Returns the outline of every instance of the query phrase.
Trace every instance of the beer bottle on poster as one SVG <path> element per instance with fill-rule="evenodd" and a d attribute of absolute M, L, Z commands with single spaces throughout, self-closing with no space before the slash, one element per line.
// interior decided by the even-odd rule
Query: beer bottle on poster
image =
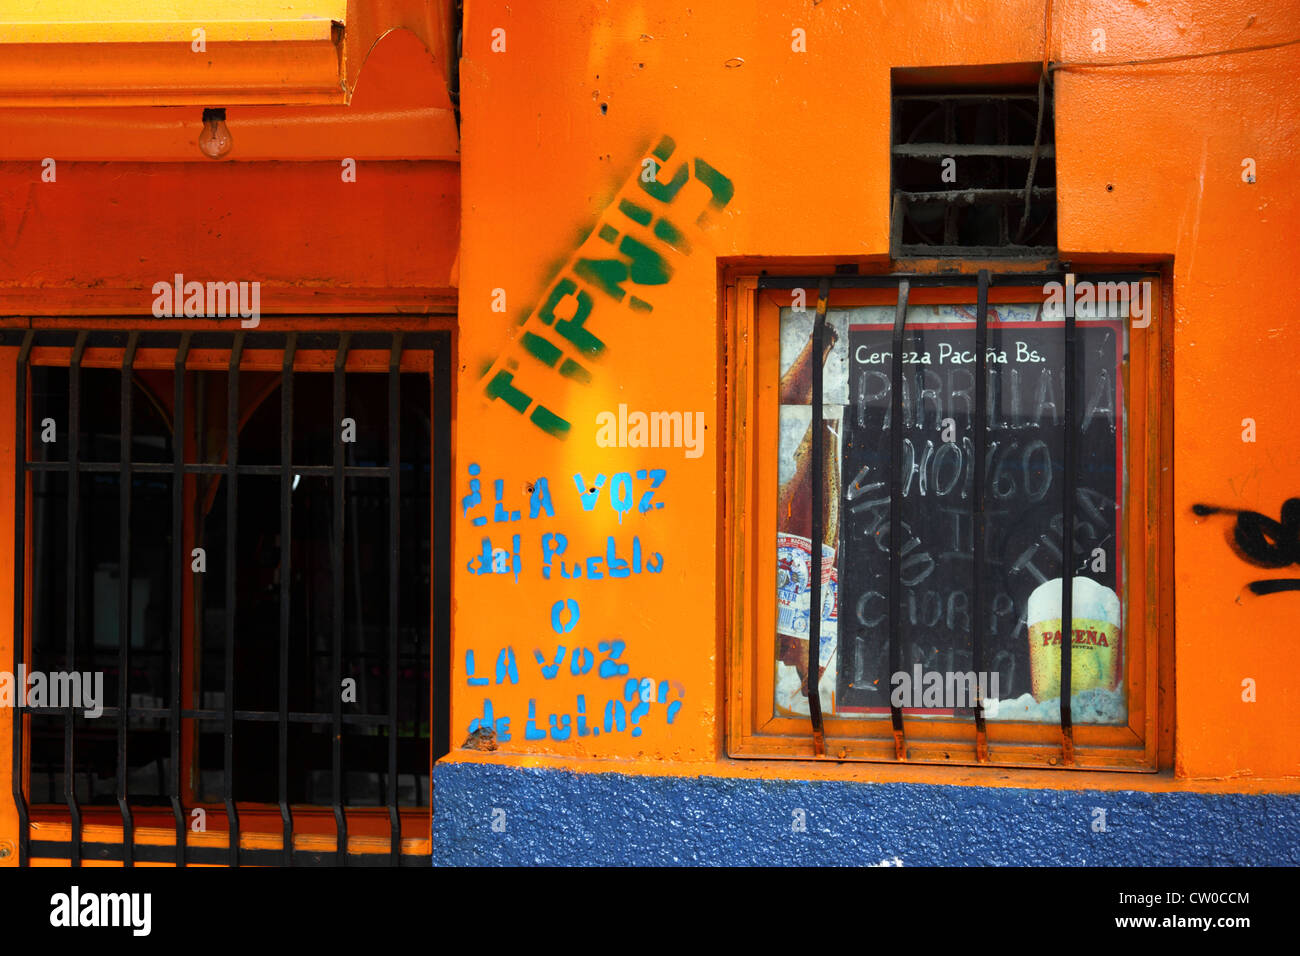
<path fill-rule="evenodd" d="M 780 396 L 779 400 L 781 405 L 810 405 L 812 400 L 812 361 L 813 343 L 810 329 L 808 337 L 795 360 L 781 379 L 779 391 Z M 823 335 L 822 362 L 824 366 L 838 339 L 838 334 L 832 326 L 825 325 Z"/>
<path fill-rule="evenodd" d="M 778 498 L 778 577 L 777 654 L 781 661 L 796 668 L 807 696 L 808 637 L 813 566 L 811 536 L 813 490 L 812 483 L 812 429 L 809 425 L 795 452 L 793 475 L 780 488 Z M 821 555 L 821 612 L 819 681 L 835 652 L 838 614 L 836 557 L 839 533 L 839 418 L 824 417 L 822 447 L 824 488 L 821 497 L 823 532 Z"/>

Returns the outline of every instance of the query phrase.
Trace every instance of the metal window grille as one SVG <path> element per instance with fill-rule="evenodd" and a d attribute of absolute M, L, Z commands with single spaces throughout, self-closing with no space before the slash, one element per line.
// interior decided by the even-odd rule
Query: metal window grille
<path fill-rule="evenodd" d="M 904 495 L 902 469 L 904 331 L 906 327 L 909 292 L 914 287 L 976 287 L 975 358 L 975 399 L 972 415 L 974 461 L 986 462 L 987 432 L 987 371 L 988 295 L 991 284 L 1038 286 L 1060 281 L 1071 301 L 1074 295 L 1073 273 L 998 273 L 980 269 L 977 274 L 761 276 L 758 290 L 819 289 L 812 330 L 812 355 L 822 356 L 829 296 L 834 289 L 896 288 L 897 294 L 892 340 L 890 411 L 890 527 L 888 607 L 888 658 L 891 673 L 899 672 L 902 658 L 902 552 L 899 546 Z M 1077 479 L 1076 438 L 1081 419 L 1076 370 L 1076 320 L 1072 310 L 1066 310 L 1063 324 L 1064 382 L 1060 427 L 1063 441 L 1062 554 L 1074 552 L 1074 505 Z M 976 625 L 989 619 L 982 570 L 988 566 L 986 531 L 987 490 L 983 467 L 974 467 L 971 498 L 973 575 L 971 626 L 974 671 L 984 670 L 984 628 Z M 811 423 L 811 536 L 814 552 L 824 540 L 822 510 L 826 487 L 823 471 L 823 363 L 815 360 L 812 372 Z M 824 721 L 816 682 L 820 658 L 821 614 L 811 613 L 808 619 L 809 712 L 815 754 L 825 755 Z M 1073 763 L 1074 747 L 1071 707 L 1071 640 L 1061 641 L 1059 723 L 1064 764 Z M 1067 635 L 1074 633 L 1072 562 L 1062 561 L 1062 631 Z M 906 737 L 902 709 L 891 702 L 890 713 L 896 761 L 906 760 Z M 977 759 L 984 762 L 989 757 L 983 701 L 977 698 L 974 713 Z M 1091 274 L 1087 277 L 1095 282 L 1151 280 L 1150 274 Z M 821 575 L 810 575 L 810 608 L 821 608 Z"/>
<path fill-rule="evenodd" d="M 13 793 L 20 825 L 19 865 L 36 858 L 226 864 L 429 865 L 430 855 L 402 851 L 402 838 L 428 838 L 428 829 L 403 834 L 403 809 L 423 804 L 431 760 L 447 751 L 447 721 L 429 702 L 448 700 L 450 355 L 447 333 L 323 333 L 12 330 L 0 334 L 0 344 L 17 346 L 13 672 L 107 670 L 98 721 L 65 699 L 56 706 L 29 706 L 21 693 L 13 710 Z M 209 830 L 226 831 L 225 846 L 187 839 L 196 808 L 205 809 Z M 99 823 L 121 825 L 120 843 L 83 839 L 88 813 Z M 175 832 L 171 842 L 137 842 L 133 834 L 145 819 Z M 66 840 L 41 839 L 39 823 L 55 811 L 68 827 Z M 241 831 L 280 838 L 278 848 L 241 844 Z M 373 834 L 385 837 L 349 845 L 349 824 Z M 116 567 L 90 563 L 116 550 Z M 364 435 L 345 440 L 344 418 Z M 34 799 L 44 773 L 49 802 Z M 348 678 L 358 702 L 343 703 Z M 139 782 L 152 766 L 154 784 Z"/>
<path fill-rule="evenodd" d="M 1056 246 L 1056 212 L 1052 88 L 1042 81 L 1036 89 L 986 93 L 943 91 L 895 92 L 892 105 L 892 198 L 891 229 L 894 257 L 923 256 L 1052 256 Z"/>

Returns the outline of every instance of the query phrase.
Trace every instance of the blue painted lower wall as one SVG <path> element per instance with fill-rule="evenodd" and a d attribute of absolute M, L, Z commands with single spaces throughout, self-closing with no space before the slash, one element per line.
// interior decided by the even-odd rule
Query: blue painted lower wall
<path fill-rule="evenodd" d="M 1300 795 L 1262 795 L 1078 791 L 696 777 L 658 777 L 461 763 L 434 766 L 433 858 L 436 865 L 865 865 L 897 860 L 904 865 L 1300 865 Z"/>

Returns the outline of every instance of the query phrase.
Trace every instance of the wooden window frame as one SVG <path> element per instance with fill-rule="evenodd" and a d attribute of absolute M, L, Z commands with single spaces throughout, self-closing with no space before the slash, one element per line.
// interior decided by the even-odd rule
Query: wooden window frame
<path fill-rule="evenodd" d="M 1173 690 L 1172 550 L 1171 497 L 1172 350 L 1170 285 L 1167 271 L 1151 275 L 1153 316 L 1149 328 L 1129 329 L 1129 354 L 1123 361 L 1122 380 L 1128 426 L 1123 511 L 1126 567 L 1123 606 L 1128 723 L 1116 726 L 1074 724 L 1073 757 L 1067 764 L 1060 725 L 988 720 L 987 755 L 979 755 L 973 719 L 905 718 L 906 763 L 1083 768 L 1152 772 L 1172 766 Z M 898 762 L 890 720 L 825 717 L 825 756 L 816 755 L 810 720 L 774 715 L 777 450 L 779 367 L 779 308 L 793 304 L 790 291 L 759 290 L 757 269 L 739 267 L 722 270 L 723 426 L 730 439 L 723 463 L 725 501 L 722 519 L 725 554 L 726 752 L 734 758 Z M 892 289 L 837 289 L 831 292 L 831 306 L 894 305 L 897 293 Z M 975 302 L 974 286 L 912 289 L 910 305 Z M 1028 286 L 1003 282 L 990 289 L 989 304 L 1026 301 Z M 833 267 L 797 269 L 799 275 L 835 275 Z M 806 308 L 814 308 L 817 289 L 806 289 Z"/>

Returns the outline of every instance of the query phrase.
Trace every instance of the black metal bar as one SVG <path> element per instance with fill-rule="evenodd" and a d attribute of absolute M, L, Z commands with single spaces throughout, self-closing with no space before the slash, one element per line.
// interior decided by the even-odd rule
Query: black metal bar
<path fill-rule="evenodd" d="M 80 455 L 80 382 L 81 364 L 86 344 L 86 332 L 81 332 L 78 337 L 72 356 L 69 373 L 69 417 L 68 428 L 69 442 L 68 459 L 69 463 L 67 525 L 67 557 L 65 581 L 67 597 L 65 647 L 65 670 L 75 674 L 76 642 L 78 621 L 77 612 L 79 601 L 78 547 L 79 539 L 80 477 L 78 470 Z M 81 840 L 81 815 L 75 792 L 76 767 L 74 757 L 74 706 L 70 700 L 66 706 L 64 734 L 64 793 L 70 816 L 71 866 L 80 866 Z"/>
<path fill-rule="evenodd" d="M 958 220 L 958 203 L 951 200 L 949 193 L 945 191 L 940 196 L 939 201 L 945 203 L 943 219 L 943 245 L 947 246 L 957 244 Z M 944 144 L 952 144 L 956 142 L 955 102 L 946 98 L 942 103 L 944 118 Z M 907 204 L 924 201 L 900 188 L 898 197 Z M 956 162 L 953 151 L 945 146 L 939 159 L 943 162 Z M 965 191 L 959 195 L 969 196 L 969 204 L 975 203 L 975 197 Z M 910 155 L 906 153 L 895 153 L 895 155 Z"/>
<path fill-rule="evenodd" d="M 185 441 L 187 431 L 185 421 L 185 369 L 192 333 L 186 332 L 182 336 L 174 358 L 174 387 L 172 425 L 173 457 L 172 486 L 172 549 L 173 553 L 171 611 L 171 645 L 172 649 L 170 729 L 171 741 L 171 776 L 170 797 L 176 831 L 175 862 L 180 868 L 186 865 L 186 822 L 182 796 L 182 728 L 183 670 L 184 576 L 190 557 L 185 551 L 184 524 Z"/>
<path fill-rule="evenodd" d="M 347 822 L 344 810 L 342 759 L 342 689 L 343 674 L 342 651 L 344 632 L 345 595 L 344 586 L 345 525 L 344 446 L 342 439 L 342 424 L 344 416 L 346 363 L 349 335 L 343 332 L 335 358 L 333 386 L 334 472 L 333 486 L 334 500 L 332 555 L 333 587 L 333 672 L 335 680 L 332 690 L 333 704 L 332 777 L 333 807 L 336 824 L 336 865 L 347 866 Z"/>
<path fill-rule="evenodd" d="M 958 209 L 959 203 L 945 201 L 946 207 L 943 212 L 943 246 L 956 245 L 957 239 Z"/>
<path fill-rule="evenodd" d="M 118 717 L 117 798 L 123 822 L 123 866 L 133 866 L 133 821 L 129 798 L 129 766 L 127 761 L 129 686 L 131 627 L 131 516 L 132 482 L 131 471 L 133 392 L 133 365 L 138 344 L 138 332 L 131 332 L 121 368 L 120 421 L 119 523 L 119 665 L 118 698 L 123 711 Z"/>
<path fill-rule="evenodd" d="M 1071 693 L 1073 630 L 1074 524 L 1074 503 L 1076 480 L 1075 402 L 1076 378 L 1075 374 L 1076 330 L 1074 310 L 1075 296 L 1075 276 L 1068 273 L 1065 284 L 1063 423 L 1062 581 L 1061 616 L 1062 638 L 1060 652 L 1060 716 L 1064 761 L 1068 765 L 1073 759 Z"/>
<path fill-rule="evenodd" d="M 402 351 L 402 334 L 399 330 L 393 337 L 388 379 L 389 542 L 388 699 L 389 733 L 387 795 L 390 824 L 390 853 L 392 865 L 400 866 L 401 844 L 401 824 L 398 806 L 398 675 L 399 665 L 400 503 L 401 422 L 400 409 L 400 363 Z"/>
<path fill-rule="evenodd" d="M 948 191 L 915 191 L 899 190 L 897 194 L 903 197 L 909 203 L 943 203 L 949 207 L 991 204 L 995 203 L 1004 205 L 1024 200 L 1026 193 L 1024 188 L 1015 189 L 986 187 L 988 188 L 973 188 Z M 1040 198 L 1046 198 L 1055 194 L 1055 187 L 1039 187 L 1032 188 L 1033 195 Z M 956 244 L 951 240 L 945 239 L 946 244 Z"/>
<path fill-rule="evenodd" d="M 389 469 L 385 466 L 366 466 L 354 465 L 345 467 L 344 475 L 351 478 L 387 478 Z M 226 465 L 217 463 L 186 463 L 183 468 L 184 474 L 206 474 L 227 475 L 233 470 Z M 282 469 L 279 465 L 250 465 L 244 464 L 232 469 L 239 475 L 279 477 Z M 121 471 L 120 462 L 81 462 L 78 469 L 82 473 L 100 473 L 115 474 Z M 26 471 L 38 473 L 61 473 L 70 471 L 67 462 L 39 462 L 27 462 Z M 158 463 L 134 462 L 131 470 L 136 474 L 171 474 L 175 467 L 170 464 Z M 294 468 L 295 473 L 304 476 L 332 477 L 334 470 L 333 465 L 299 465 Z"/>
<path fill-rule="evenodd" d="M 1006 145 L 1010 143 L 1009 124 L 1009 102 L 1004 99 L 997 99 L 996 104 L 998 119 L 998 125 L 999 143 Z M 1010 244 L 1009 223 L 1009 206 L 1004 204 L 999 211 L 999 244 L 1003 246 Z M 1009 163 L 999 163 L 1000 175 L 999 180 L 1000 186 L 1006 189 L 1009 185 Z"/>
<path fill-rule="evenodd" d="M 999 103 L 1009 100 L 1024 100 L 1031 101 L 1035 99 L 1035 95 L 1030 93 L 999 93 L 995 95 L 976 93 L 951 93 L 946 91 L 933 93 L 919 92 L 897 93 L 891 98 L 895 101 L 912 101 L 939 102 L 947 100 L 982 103 Z"/>
<path fill-rule="evenodd" d="M 824 469 L 823 464 L 823 407 L 824 393 L 823 370 L 823 340 L 829 293 L 829 281 L 824 277 L 820 283 L 812 333 L 812 367 L 811 428 L 810 561 L 810 596 L 807 688 L 815 754 L 822 757 L 825 753 L 824 726 L 820 695 L 821 580 L 822 573 Z"/>
<path fill-rule="evenodd" d="M 13 617 L 12 642 L 14 675 L 21 674 L 25 658 L 26 629 L 26 513 L 27 485 L 24 464 L 28 456 L 27 420 L 28 362 L 35 332 L 27 330 L 24 335 L 16 366 L 16 411 L 14 452 L 15 472 L 14 477 L 15 515 Z M 25 690 L 25 678 L 21 678 L 23 685 L 15 696 L 12 724 L 11 790 L 18 817 L 18 862 L 20 867 L 28 866 L 30 859 L 30 839 L 28 806 L 23 787 L 24 769 L 23 743 Z"/>
<path fill-rule="evenodd" d="M 903 429 L 903 342 L 910 285 L 909 280 L 905 278 L 898 281 L 898 294 L 892 340 L 892 354 L 890 492 L 889 644 L 888 649 L 891 688 L 893 678 L 901 669 L 901 595 L 902 509 L 903 499 L 901 474 Z M 891 719 L 895 740 L 896 757 L 901 760 L 905 757 L 902 711 L 894 702 L 891 694 Z"/>
<path fill-rule="evenodd" d="M 967 144 L 945 143 L 908 143 L 891 146 L 891 155 L 919 159 L 932 159 L 941 160 L 948 157 L 980 157 L 1029 159 L 1035 154 L 1034 146 L 1027 145 Z M 1054 146 L 1046 145 L 1038 148 L 1038 156 L 1042 158 L 1054 156 Z"/>
<path fill-rule="evenodd" d="M 369 726 L 386 727 L 389 720 L 387 714 L 343 714 L 342 723 L 352 726 Z M 224 722 L 226 713 L 224 709 L 181 709 L 182 719 L 204 722 Z M 289 711 L 286 719 L 291 723 L 332 724 L 334 717 L 332 713 L 321 713 Z M 279 710 L 267 711 L 234 710 L 235 721 L 276 722 L 280 720 Z M 126 708 L 128 716 L 144 718 L 168 718 L 172 712 L 169 708 Z M 41 716 L 62 716 L 65 710 L 61 707 L 45 706 L 28 706 L 24 709 L 28 715 Z M 124 709 L 115 707 L 104 707 L 102 717 L 116 718 Z"/>
<path fill-rule="evenodd" d="M 281 384 L 281 487 L 279 642 L 279 724 L 278 796 L 282 823 L 282 864 L 293 865 L 293 822 L 288 793 L 289 725 L 289 653 L 292 588 L 292 497 L 294 470 L 292 466 L 293 422 L 293 369 L 297 340 L 296 333 L 289 333 L 283 357 Z"/>
<path fill-rule="evenodd" d="M 1054 146 L 1042 144 L 1042 134 L 1045 100 L 1045 88 L 1049 74 L 1045 69 L 1039 79 L 1037 95 L 1038 105 L 1035 139 L 1029 155 L 1029 164 L 1024 191 L 1024 207 L 1016 235 L 1016 242 L 1020 241 L 1024 234 L 1030 217 L 1034 178 L 1039 158 L 1054 157 Z"/>
<path fill-rule="evenodd" d="M 1042 245 L 1020 245 L 1012 244 L 1004 246 L 988 245 L 967 245 L 963 244 L 945 245 L 928 243 L 908 244 L 899 243 L 894 259 L 904 261 L 914 259 L 935 258 L 935 253 L 940 252 L 952 256 L 960 256 L 969 260 L 1020 258 L 1043 259 L 1054 257 L 1057 251 L 1054 246 Z"/>
<path fill-rule="evenodd" d="M 975 335 L 976 370 L 975 375 L 975 404 L 972 417 L 974 463 L 973 482 L 973 535 L 972 646 L 973 669 L 976 675 L 976 696 L 975 716 L 977 740 L 977 759 L 987 759 L 986 730 L 982 692 L 983 644 L 986 625 L 985 608 L 984 576 L 987 565 L 986 542 L 986 496 L 985 479 L 987 435 L 987 330 L 989 275 L 988 270 L 979 270 Z"/>
<path fill-rule="evenodd" d="M 896 274 L 836 274 L 829 277 L 831 289 L 876 288 L 892 289 L 902 280 L 907 280 L 911 288 L 933 288 L 978 286 L 978 273 L 946 273 L 932 274 L 900 273 Z M 1054 281 L 1063 282 L 1067 273 L 1058 269 L 1054 271 L 1006 272 L 990 272 L 991 284 L 1009 287 L 1022 286 L 1031 287 Z M 763 275 L 758 278 L 758 290 L 789 290 L 816 286 L 825 275 Z M 1088 273 L 1086 277 L 1093 282 L 1123 281 L 1138 281 L 1158 278 L 1159 273 L 1148 271 Z"/>
<path fill-rule="evenodd" d="M 240 864 L 239 814 L 234 795 L 233 764 L 235 639 L 237 624 L 237 589 L 236 584 L 237 562 L 238 476 L 239 384 L 239 369 L 244 342 L 243 331 L 236 333 L 230 355 L 227 380 L 227 486 L 226 490 L 227 520 L 225 548 L 225 613 L 224 725 L 223 797 L 229 829 L 229 865 L 237 868 Z"/>

